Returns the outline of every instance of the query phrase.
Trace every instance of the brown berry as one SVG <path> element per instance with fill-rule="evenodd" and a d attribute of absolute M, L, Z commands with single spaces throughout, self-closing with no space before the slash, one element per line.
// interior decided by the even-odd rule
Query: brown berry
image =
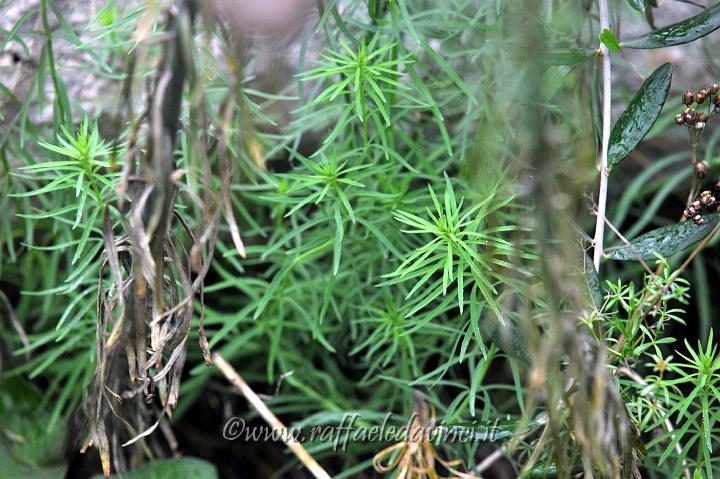
<path fill-rule="evenodd" d="M 692 90 L 688 90 L 684 92 L 683 97 L 683 103 L 688 106 L 694 102 L 695 96 L 694 92 Z"/>
<path fill-rule="evenodd" d="M 695 99 L 696 103 L 701 104 L 703 103 L 705 99 L 705 95 L 698 93 L 695 97 Z"/>
<path fill-rule="evenodd" d="M 694 222 L 698 225 L 699 225 L 703 224 L 704 221 L 700 215 L 696 215 L 693 219 Z"/>
<path fill-rule="evenodd" d="M 697 118 L 698 118 L 698 121 L 705 122 L 707 121 L 707 115 L 703 113 L 700 113 Z"/>
<path fill-rule="evenodd" d="M 717 94 L 720 89 L 720 85 L 717 84 L 719 83 L 712 83 L 708 88 L 709 92 L 713 95 Z"/>

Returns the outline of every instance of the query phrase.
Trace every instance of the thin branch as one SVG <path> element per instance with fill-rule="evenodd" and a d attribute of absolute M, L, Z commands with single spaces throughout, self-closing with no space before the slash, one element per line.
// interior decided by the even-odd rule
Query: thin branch
<path fill-rule="evenodd" d="M 689 4 L 705 10 L 706 8 L 704 5 L 697 3 L 691 0 L 677 0 L 678 2 L 683 3 Z"/>
<path fill-rule="evenodd" d="M 611 115 L 611 69 L 610 54 L 606 46 L 601 43 L 600 50 L 602 57 L 603 98 L 602 129 L 600 168 L 600 180 L 598 208 L 594 241 L 594 256 L 593 261 L 595 269 L 599 271 L 603 250 L 604 223 L 607 199 L 608 177 L 607 165 Z M 601 30 L 609 29 L 609 20 L 607 0 L 599 0 L 598 4 Z"/>
<path fill-rule="evenodd" d="M 654 275 L 653 271 L 652 271 L 642 258 L 638 250 L 621 234 L 607 218 L 604 219 L 607 225 L 612 231 L 628 248 L 631 252 L 641 264 L 645 270 L 650 276 Z"/>
<path fill-rule="evenodd" d="M 213 353 L 213 361 L 216 366 L 247 400 L 250 404 L 273 429 L 273 430 L 281 433 L 280 436 L 288 447 L 307 468 L 313 475 L 317 479 L 331 479 L 331 477 L 307 451 L 300 443 L 289 434 L 285 434 L 286 428 L 258 396 L 239 375 L 231 365 L 218 353 Z"/>
<path fill-rule="evenodd" d="M 507 449 L 507 445 L 503 445 L 501 448 L 497 449 L 483 460 L 475 469 L 473 472 L 477 473 L 481 473 L 492 466 L 495 462 L 503 457 L 506 453 Z"/>

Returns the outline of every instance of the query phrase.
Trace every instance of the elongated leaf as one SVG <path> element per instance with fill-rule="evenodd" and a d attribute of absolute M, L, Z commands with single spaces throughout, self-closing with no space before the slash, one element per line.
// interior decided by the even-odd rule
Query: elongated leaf
<path fill-rule="evenodd" d="M 610 259 L 619 260 L 635 260 L 639 257 L 644 260 L 655 259 L 655 252 L 664 257 L 668 257 L 685 249 L 704 238 L 720 220 L 720 215 L 704 215 L 704 224 L 698 225 L 691 221 L 665 226 L 649 232 L 630 242 L 631 247 L 627 245 L 608 251 Z"/>
<path fill-rule="evenodd" d="M 666 100 L 671 83 L 672 73 L 672 66 L 669 62 L 657 68 L 646 80 L 627 108 L 618 119 L 611 133 L 608 154 L 608 172 L 615 167 L 629 154 L 651 129 L 658 117 Z"/>
<path fill-rule="evenodd" d="M 571 66 L 579 65 L 584 63 L 596 54 L 596 50 L 583 48 L 571 48 L 565 49 L 552 50 L 543 55 L 543 62 L 549 65 L 558 66 L 562 65 Z"/>
<path fill-rule="evenodd" d="M 593 262 L 583 250 L 579 248 L 579 271 L 585 283 L 588 298 L 591 302 L 593 307 L 598 310 L 602 309 L 604 295 L 600 279 L 593 265 Z"/>
<path fill-rule="evenodd" d="M 648 0 L 627 0 L 627 3 L 634 9 L 643 12 L 646 10 L 647 6 Z"/>
<path fill-rule="evenodd" d="M 621 47 L 639 49 L 647 49 L 660 48 L 683 44 L 690 42 L 709 34 L 720 27 L 720 3 L 718 3 L 697 15 L 680 22 L 667 26 L 646 34 L 628 40 L 621 43 Z"/>
<path fill-rule="evenodd" d="M 518 435 L 526 434 L 539 428 L 545 423 L 537 420 L 523 421 L 509 418 L 501 420 L 494 420 L 476 421 L 472 423 L 461 423 L 444 426 L 441 431 L 443 435 L 447 434 L 446 438 L 461 437 L 471 438 L 476 441 L 485 442 L 503 442 L 509 440 Z"/>

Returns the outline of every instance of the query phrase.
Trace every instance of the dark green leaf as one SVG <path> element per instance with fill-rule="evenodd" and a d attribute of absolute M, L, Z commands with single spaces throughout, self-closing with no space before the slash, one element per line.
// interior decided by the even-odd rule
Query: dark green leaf
<path fill-rule="evenodd" d="M 628 4 L 634 9 L 643 12 L 646 10 L 647 6 L 648 0 L 627 0 Z"/>
<path fill-rule="evenodd" d="M 606 28 L 602 30 L 599 36 L 600 41 L 607 47 L 610 51 L 615 53 L 620 51 L 620 46 L 614 34 Z"/>
<path fill-rule="evenodd" d="M 666 100 L 671 83 L 672 73 L 672 66 L 669 62 L 657 68 L 646 80 L 630 103 L 628 107 L 621 115 L 617 121 L 611 133 L 608 154 L 608 171 L 610 171 L 620 163 L 645 136 L 651 129 L 658 117 Z"/>
<path fill-rule="evenodd" d="M 709 34 L 720 27 L 720 2 L 712 7 L 695 16 L 674 24 L 659 29 L 641 36 L 624 41 L 621 45 L 626 48 L 645 49 L 660 48 L 683 44 L 690 42 Z"/>
<path fill-rule="evenodd" d="M 655 253 L 659 254 L 664 257 L 668 257 L 685 249 L 704 238 L 720 220 L 720 215 L 705 215 L 703 224 L 697 225 L 691 221 L 665 226 L 649 232 L 630 242 L 631 247 L 627 245 L 607 251 L 610 259 L 619 260 L 635 260 L 639 258 L 645 260 L 655 259 Z"/>
<path fill-rule="evenodd" d="M 186 457 L 177 459 L 156 460 L 140 468 L 129 471 L 123 475 L 123 479 L 218 479 L 217 471 L 214 465 L 201 459 Z M 92 479 L 102 479 L 102 475 L 97 475 Z M 116 479 L 120 476 L 112 475 L 111 477 Z"/>

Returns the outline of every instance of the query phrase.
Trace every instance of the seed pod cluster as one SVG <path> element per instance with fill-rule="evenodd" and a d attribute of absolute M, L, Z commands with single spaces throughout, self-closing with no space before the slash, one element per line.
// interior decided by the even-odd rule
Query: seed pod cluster
<path fill-rule="evenodd" d="M 696 92 L 687 89 L 682 96 L 682 101 L 685 107 L 681 114 L 677 114 L 675 117 L 676 124 L 689 127 L 690 129 L 703 131 L 710 117 L 718 111 L 720 111 L 720 85 L 716 82 Z M 708 103 L 707 112 L 700 112 L 700 106 Z"/>
<path fill-rule="evenodd" d="M 720 203 L 717 201 L 715 196 L 719 187 L 717 185 L 712 189 L 703 191 L 689 203 L 683 213 L 686 218 L 691 219 L 698 225 L 705 223 L 701 215 L 702 214 L 713 210 L 720 212 Z"/>
<path fill-rule="evenodd" d="M 682 125 L 699 130 L 703 130 L 709 117 L 706 113 L 701 112 L 694 108 L 688 107 L 683 110 L 682 114 L 675 115 L 675 121 L 677 125 Z"/>
<path fill-rule="evenodd" d="M 683 125 L 700 130 L 704 129 L 709 117 L 706 113 L 702 113 L 694 108 L 689 107 L 684 109 L 682 113 L 675 116 L 675 122 L 679 125 Z"/>

